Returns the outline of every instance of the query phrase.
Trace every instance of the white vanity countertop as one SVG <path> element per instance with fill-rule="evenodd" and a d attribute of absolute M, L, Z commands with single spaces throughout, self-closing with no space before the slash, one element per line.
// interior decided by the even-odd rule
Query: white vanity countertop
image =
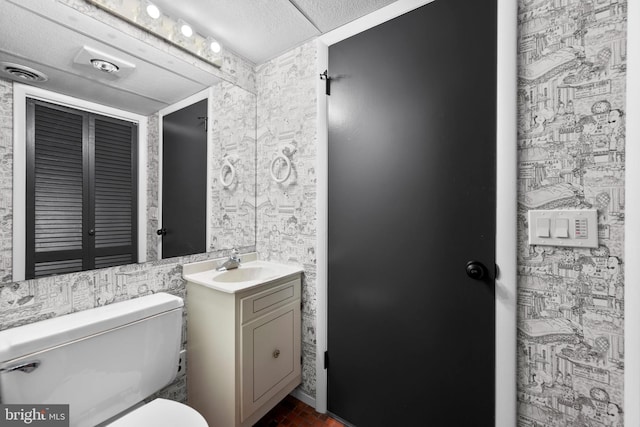
<path fill-rule="evenodd" d="M 241 264 L 237 269 L 219 271 L 215 269 L 224 263 L 228 258 L 223 258 L 183 265 L 183 278 L 189 282 L 197 284 L 219 291 L 233 294 L 280 279 L 302 273 L 304 271 L 302 266 L 282 264 L 269 261 L 258 260 L 254 253 L 241 256 Z"/>

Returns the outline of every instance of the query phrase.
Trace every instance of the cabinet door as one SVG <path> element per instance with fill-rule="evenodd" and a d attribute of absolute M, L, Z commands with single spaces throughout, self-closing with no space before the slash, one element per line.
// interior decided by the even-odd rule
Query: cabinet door
<path fill-rule="evenodd" d="M 301 373 L 300 352 L 301 339 L 300 318 L 300 301 L 298 300 L 244 325 L 241 330 L 241 358 L 241 379 L 242 389 L 241 420 L 243 421 L 283 387 Z"/>

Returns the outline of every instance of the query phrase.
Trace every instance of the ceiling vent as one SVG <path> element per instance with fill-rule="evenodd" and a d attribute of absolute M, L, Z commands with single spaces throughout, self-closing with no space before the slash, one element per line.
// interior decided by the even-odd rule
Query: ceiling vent
<path fill-rule="evenodd" d="M 0 62 L 1 71 L 11 76 L 11 77 L 15 79 L 31 83 L 44 82 L 48 80 L 47 75 L 32 68 L 22 65 L 14 63 L 6 62 Z"/>

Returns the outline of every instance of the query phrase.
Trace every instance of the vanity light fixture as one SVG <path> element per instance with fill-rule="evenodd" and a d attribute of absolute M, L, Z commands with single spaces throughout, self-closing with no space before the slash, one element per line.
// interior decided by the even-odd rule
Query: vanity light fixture
<path fill-rule="evenodd" d="M 183 20 L 169 16 L 161 11 L 153 2 L 155 0 L 86 0 L 87 2 L 104 10 L 134 25 L 162 38 L 175 46 L 196 56 L 217 68 L 221 68 L 223 61 L 223 46 L 214 38 L 199 34 L 193 27 Z"/>

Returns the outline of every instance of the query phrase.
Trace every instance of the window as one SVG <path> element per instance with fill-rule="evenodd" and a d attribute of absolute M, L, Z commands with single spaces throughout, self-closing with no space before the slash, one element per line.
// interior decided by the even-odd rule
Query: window
<path fill-rule="evenodd" d="M 126 121 L 33 99 L 27 97 L 26 126 L 26 251 L 25 278 L 35 278 L 53 274 L 60 274 L 132 263 L 138 260 L 137 235 L 137 124 Z"/>

